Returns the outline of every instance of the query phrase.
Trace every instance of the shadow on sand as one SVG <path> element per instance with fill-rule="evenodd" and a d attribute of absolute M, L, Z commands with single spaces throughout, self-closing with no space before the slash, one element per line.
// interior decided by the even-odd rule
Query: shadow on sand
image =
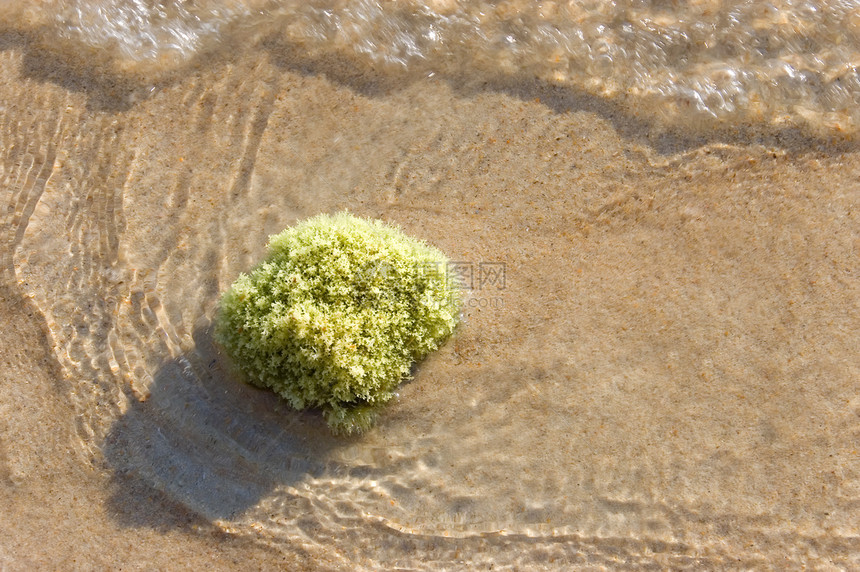
<path fill-rule="evenodd" d="M 157 371 L 147 398 L 131 399 L 131 406 L 115 423 L 105 441 L 103 454 L 114 472 L 111 510 L 122 525 L 159 528 L 184 527 L 198 521 L 231 520 L 256 504 L 277 486 L 296 484 L 305 478 L 318 476 L 331 469 L 325 460 L 333 449 L 350 444 L 355 438 L 333 437 L 318 412 L 295 412 L 274 394 L 238 382 L 230 372 L 225 359 L 213 344 L 207 327 L 194 331 L 195 348 L 166 363 Z M 152 508 L 152 503 L 168 507 L 166 513 Z"/>

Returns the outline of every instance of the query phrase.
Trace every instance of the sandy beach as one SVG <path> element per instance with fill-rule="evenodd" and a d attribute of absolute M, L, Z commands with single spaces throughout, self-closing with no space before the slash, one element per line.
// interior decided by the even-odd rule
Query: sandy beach
<path fill-rule="evenodd" d="M 277 42 L 207 54 L 165 75 L 94 75 L 39 49 L 25 33 L 0 32 L 0 189 L 5 201 L 0 279 L 0 449 L 0 568 L 12 570 L 104 568 L 518 570 L 589 568 L 850 568 L 859 566 L 860 298 L 860 161 L 854 139 L 753 124 L 706 131 L 665 127 L 615 101 L 537 81 L 484 81 L 402 74 L 394 79 L 336 57 L 309 60 Z M 318 412 L 292 412 L 272 395 L 238 384 L 210 335 L 218 295 L 264 254 L 267 237 L 310 215 L 343 210 L 393 223 L 440 248 L 473 274 L 462 327 L 444 347 L 424 361 L 370 433 L 347 439 L 330 436 Z M 504 283 L 481 272 L 503 266 Z"/>

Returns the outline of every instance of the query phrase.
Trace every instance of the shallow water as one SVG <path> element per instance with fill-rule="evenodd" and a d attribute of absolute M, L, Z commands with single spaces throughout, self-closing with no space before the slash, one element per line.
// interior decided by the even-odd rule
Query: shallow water
<path fill-rule="evenodd" d="M 858 110 L 856 8 L 847 3 L 685 5 L 439 2 L 256 2 L 153 3 L 116 1 L 2 5 L 0 180 L 6 201 L 3 281 L 33 309 L 52 365 L 45 365 L 74 432 L 68 466 L 95 466 L 115 536 L 125 537 L 129 492 L 147 486 L 229 534 L 271 548 L 282 557 L 333 568 L 558 569 L 578 565 L 687 567 L 856 564 L 860 465 L 857 456 L 858 302 L 858 164 L 853 136 Z M 210 336 L 218 294 L 263 254 L 267 236 L 308 215 L 345 209 L 390 221 L 441 248 L 475 274 L 463 328 L 444 348 L 424 362 L 371 433 L 351 439 L 332 438 L 318 414 L 292 412 L 272 395 L 238 384 Z M 22 451 L 37 450 L 48 428 L 0 451 L 12 491 L 38 474 Z M 175 519 L 151 514 L 136 525 L 160 531 Z M 504 264 L 505 281 L 480 279 L 491 265 Z M 10 427 L 27 424 L 9 399 Z"/>
<path fill-rule="evenodd" d="M 753 122 L 779 128 L 801 127 L 820 134 L 856 132 L 860 118 L 860 10 L 854 2 L 836 1 L 718 2 L 704 1 L 676 3 L 638 1 L 596 2 L 453 1 L 446 0 L 386 2 L 314 0 L 310 2 L 247 0 L 213 0 L 195 3 L 118 0 L 59 0 L 42 9 L 10 2 L 4 6 L 13 29 L 34 30 L 34 41 L 54 50 L 125 72 L 145 70 L 150 77 L 180 68 L 226 46 L 279 46 L 289 50 L 288 62 L 313 68 L 322 59 L 340 58 L 341 73 L 363 76 L 370 84 L 379 81 L 362 73 L 426 75 L 487 81 L 538 79 L 609 99 L 636 115 L 658 118 L 660 123 L 702 129 Z"/>

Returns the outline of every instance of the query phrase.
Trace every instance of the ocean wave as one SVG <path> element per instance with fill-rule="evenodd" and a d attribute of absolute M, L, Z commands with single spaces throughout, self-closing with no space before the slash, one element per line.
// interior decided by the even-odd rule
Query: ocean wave
<path fill-rule="evenodd" d="M 179 0 L 58 0 L 49 4 L 0 4 L 7 21 L 25 22 L 39 31 L 47 45 L 59 38 L 63 53 L 92 58 L 100 56 L 110 61 L 114 70 L 158 72 L 176 68 L 224 44 L 252 46 L 273 37 L 309 54 L 344 56 L 378 74 L 395 74 L 405 71 L 453 77 L 539 79 L 619 102 L 635 115 L 657 118 L 671 125 L 700 126 L 754 124 L 810 128 L 819 133 L 854 133 L 860 124 L 860 6 L 847 1 L 694 2 L 676 6 L 654 1 L 564 2 L 417 0 L 382 2 L 371 0 L 312 0 L 308 2 L 251 0 L 213 0 L 192 3 Z"/>

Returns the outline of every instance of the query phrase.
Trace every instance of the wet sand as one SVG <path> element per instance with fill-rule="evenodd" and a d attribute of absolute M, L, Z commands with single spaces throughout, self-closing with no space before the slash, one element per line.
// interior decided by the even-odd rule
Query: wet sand
<path fill-rule="evenodd" d="M 340 61 L 299 61 L 277 46 L 210 57 L 157 82 L 86 77 L 7 35 L 0 57 L 0 187 L 6 200 L 2 278 L 2 423 L 0 427 L 0 515 L 11 526 L 0 538 L 0 563 L 10 568 L 174 567 L 261 568 L 567 569 L 571 566 L 746 567 L 857 566 L 860 465 L 858 454 L 860 287 L 857 276 L 860 161 L 853 143 L 746 127 L 714 133 L 675 133 L 599 98 L 536 83 L 493 84 L 374 75 Z M 463 327 L 445 347 L 422 364 L 372 433 L 347 441 L 331 438 L 316 413 L 291 414 L 265 393 L 237 387 L 208 333 L 219 292 L 263 254 L 267 236 L 308 215 L 344 210 L 389 221 L 441 248 L 476 273 Z M 504 263 L 505 282 L 479 280 L 482 263 Z M 204 452 L 175 460 L 185 440 Z"/>

